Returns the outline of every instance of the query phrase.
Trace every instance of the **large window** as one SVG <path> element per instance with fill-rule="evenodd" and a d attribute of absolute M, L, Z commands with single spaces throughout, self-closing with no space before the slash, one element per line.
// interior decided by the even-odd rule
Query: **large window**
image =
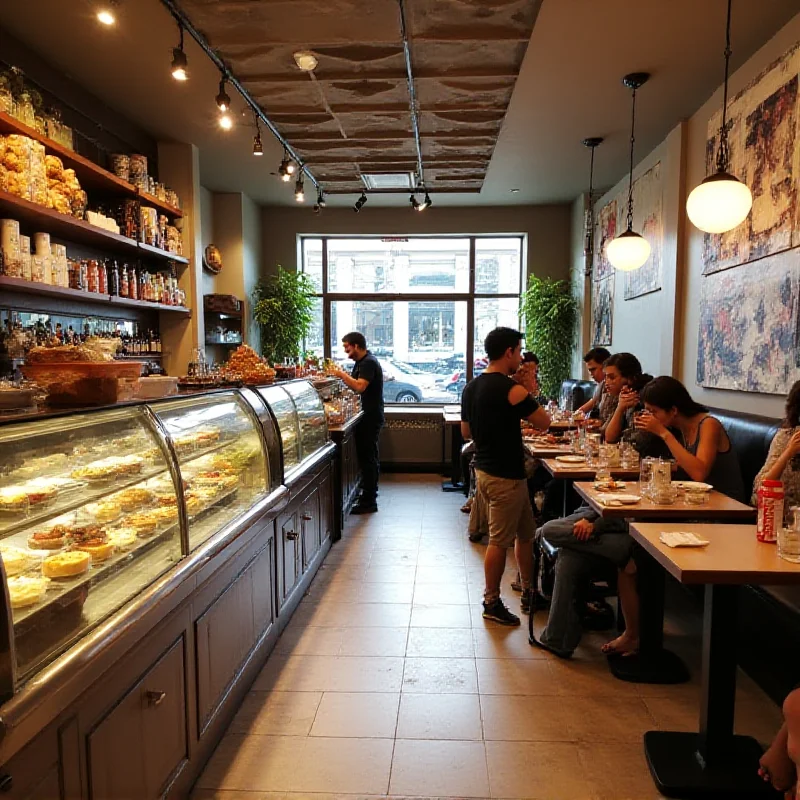
<path fill-rule="evenodd" d="M 306 349 L 348 365 L 340 342 L 349 331 L 361 331 L 383 367 L 385 402 L 457 403 L 466 382 L 486 366 L 483 339 L 488 331 L 499 325 L 519 327 L 519 297 L 522 286 L 523 237 L 398 237 L 386 238 L 302 237 L 302 268 L 312 279 L 318 292 L 315 323 L 306 343 Z"/>

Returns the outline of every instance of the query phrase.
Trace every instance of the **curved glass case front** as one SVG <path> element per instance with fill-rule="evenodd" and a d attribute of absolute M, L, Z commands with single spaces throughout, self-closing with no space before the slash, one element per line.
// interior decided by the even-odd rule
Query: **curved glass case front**
<path fill-rule="evenodd" d="M 169 467 L 168 455 L 145 406 L 134 407 L 11 424 L 0 428 L 0 548 L 12 611 L 17 680 L 22 681 L 72 645 L 143 590 L 182 557 L 175 487 Z"/>
<path fill-rule="evenodd" d="M 278 424 L 281 438 L 284 464 L 284 473 L 288 473 L 300 464 L 300 438 L 298 429 L 297 414 L 294 402 L 283 386 L 276 385 L 258 388 L 258 392 L 267 403 L 272 411 Z"/>
<path fill-rule="evenodd" d="M 285 388 L 292 398 L 296 407 L 300 437 L 301 459 L 305 459 L 312 455 L 326 444 L 328 440 L 327 424 L 323 403 L 318 393 L 312 385 L 304 380 L 286 384 Z"/>
<path fill-rule="evenodd" d="M 163 402 L 153 406 L 154 411 L 169 433 L 177 454 L 187 508 L 189 546 L 192 551 L 267 495 L 269 483 L 268 465 L 264 455 L 257 418 L 237 392 L 223 392 L 214 394 Z"/>

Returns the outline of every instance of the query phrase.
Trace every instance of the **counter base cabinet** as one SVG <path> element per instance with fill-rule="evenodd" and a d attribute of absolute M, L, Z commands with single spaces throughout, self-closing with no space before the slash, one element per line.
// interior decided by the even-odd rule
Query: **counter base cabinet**
<path fill-rule="evenodd" d="M 166 598 L 136 622 L 137 631 L 114 644 L 120 655 L 106 653 L 110 667 L 96 676 L 90 687 L 18 751 L 9 747 L 14 730 L 0 742 L 12 754 L 0 769 L 0 796 L 30 800 L 147 800 L 164 797 L 186 798 L 239 707 L 327 553 L 335 524 L 333 466 L 331 457 L 298 480 L 285 507 L 256 519 L 182 584 L 173 601 Z"/>
<path fill-rule="evenodd" d="M 224 700 L 228 689 L 234 682 L 240 669 L 264 633 L 268 631 L 274 621 L 273 607 L 274 535 L 270 535 L 269 541 L 195 623 L 195 634 L 197 653 L 198 710 L 199 735 L 203 734 L 212 717 Z"/>
<path fill-rule="evenodd" d="M 333 541 L 339 540 L 344 526 L 345 518 L 354 504 L 358 495 L 361 480 L 355 440 L 355 432 L 358 422 L 354 424 L 349 423 L 343 428 L 331 431 L 331 437 L 337 446 L 335 461 L 335 482 L 334 499 L 335 529 L 333 535 Z"/>
<path fill-rule="evenodd" d="M 89 781 L 89 796 L 95 800 L 143 800 L 162 796 L 169 787 L 170 780 L 188 760 L 185 679 L 185 642 L 181 636 L 87 737 L 87 754 Z"/>

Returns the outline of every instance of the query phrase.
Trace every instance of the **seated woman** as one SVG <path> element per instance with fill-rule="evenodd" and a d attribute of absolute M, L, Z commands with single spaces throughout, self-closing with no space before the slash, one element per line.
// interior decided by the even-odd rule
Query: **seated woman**
<path fill-rule="evenodd" d="M 642 408 L 640 396 L 640 392 L 645 385 L 652 380 L 652 376 L 643 373 L 639 360 L 632 353 L 617 353 L 610 357 L 604 364 L 605 383 L 608 395 L 616 398 L 614 409 L 603 429 L 605 443 L 619 443 L 625 430 L 633 432 L 633 418 L 635 411 Z M 637 437 L 644 440 L 649 437 Z"/>
<path fill-rule="evenodd" d="M 636 429 L 653 435 L 662 440 L 677 463 L 679 471 L 694 481 L 710 483 L 715 489 L 737 500 L 744 501 L 744 487 L 737 456 L 721 423 L 708 413 L 708 409 L 693 400 L 681 382 L 669 376 L 661 376 L 649 382 L 640 393 L 645 410 L 633 419 Z M 618 591 L 626 622 L 626 632 L 602 647 L 603 653 L 628 655 L 637 651 L 639 644 L 639 604 L 635 563 L 632 557 L 618 575 Z"/>
<path fill-rule="evenodd" d="M 789 525 L 792 521 L 792 507 L 800 505 L 800 459 L 796 458 L 800 453 L 800 381 L 794 383 L 787 397 L 783 425 L 773 438 L 765 464 L 756 477 L 753 489 L 752 504 L 755 505 L 757 500 L 757 492 L 763 480 L 779 480 L 783 482 L 785 494 L 784 509 L 784 522 Z"/>

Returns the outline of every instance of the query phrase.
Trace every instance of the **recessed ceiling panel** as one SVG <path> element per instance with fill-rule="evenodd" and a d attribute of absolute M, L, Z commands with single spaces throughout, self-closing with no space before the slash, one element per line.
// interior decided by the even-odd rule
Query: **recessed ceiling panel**
<path fill-rule="evenodd" d="M 183 0 L 182 9 L 204 35 L 329 192 L 360 191 L 362 172 L 417 171 L 417 153 L 412 126 L 398 0 L 219 0 Z M 482 185 L 504 119 L 542 0 L 406 0 L 405 9 L 421 136 L 425 187 L 432 191 L 479 191 Z M 318 63 L 313 75 L 298 70 L 292 55 L 299 50 L 313 51 Z"/>

